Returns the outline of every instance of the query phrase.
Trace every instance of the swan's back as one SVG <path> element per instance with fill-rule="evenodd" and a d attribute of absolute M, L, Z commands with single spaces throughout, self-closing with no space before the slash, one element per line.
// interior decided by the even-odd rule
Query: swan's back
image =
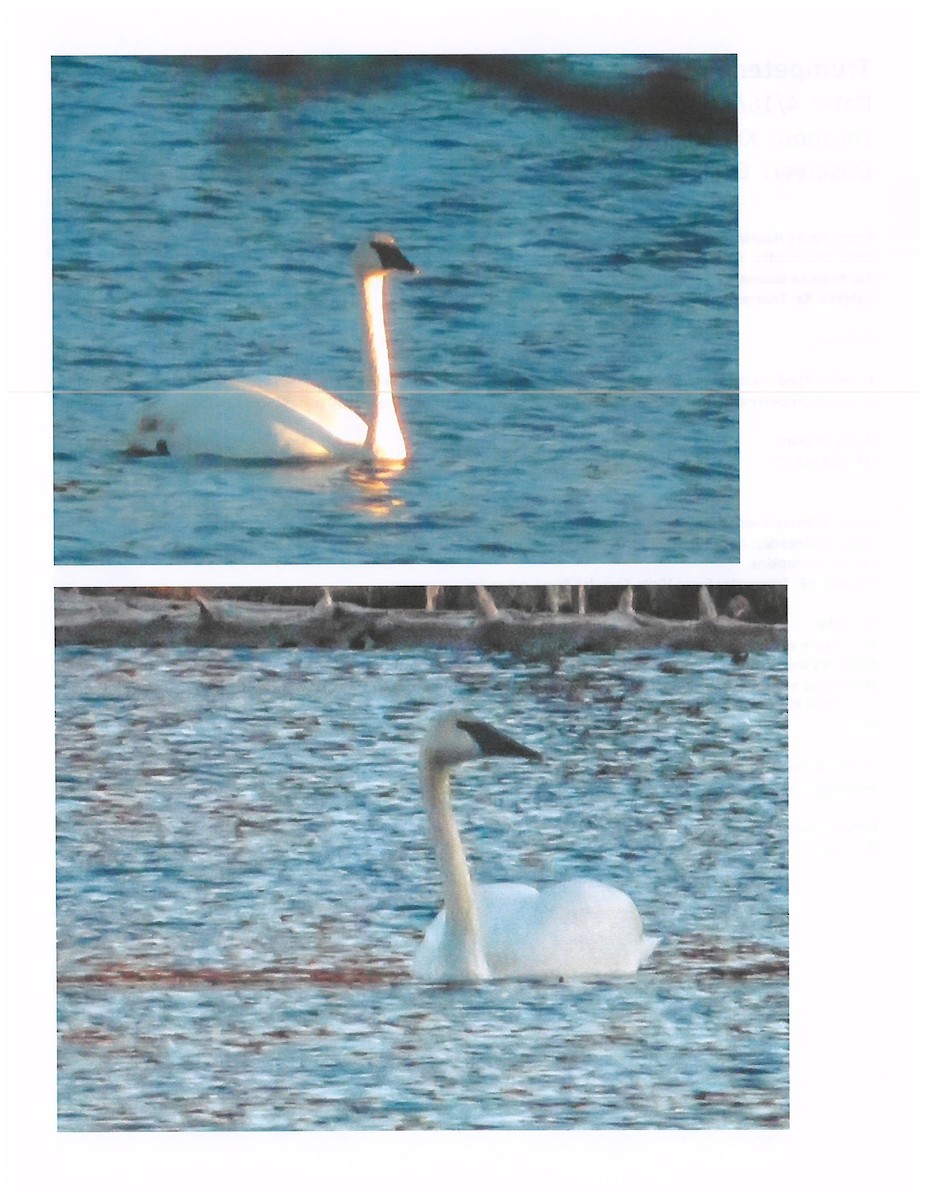
<path fill-rule="evenodd" d="M 159 396 L 156 416 L 142 419 L 136 437 L 136 448 L 155 452 L 159 450 L 178 456 L 212 456 L 243 459 L 328 458 L 336 448 L 343 456 L 347 446 L 363 452 L 368 434 L 367 424 L 362 417 L 334 396 L 308 382 L 282 376 L 261 376 L 252 378 L 214 381 Z"/>
<path fill-rule="evenodd" d="M 641 919 L 633 901 L 621 891 L 596 881 L 577 879 L 539 889 L 521 884 L 493 884 L 476 886 L 475 895 L 486 962 L 491 978 L 515 978 L 604 977 L 634 973 L 653 951 L 659 939 L 644 937 Z M 446 935 L 444 909 L 430 925 L 412 963 L 413 975 L 431 981 L 446 979 L 443 945 Z"/>
<path fill-rule="evenodd" d="M 506 885 L 478 888 L 478 905 L 481 915 L 485 954 L 491 974 L 496 977 L 556 977 L 607 976 L 633 973 L 648 958 L 657 940 L 644 938 L 640 916 L 631 898 L 617 889 L 592 880 L 577 879 L 544 888 L 532 898 L 512 895 Z"/>

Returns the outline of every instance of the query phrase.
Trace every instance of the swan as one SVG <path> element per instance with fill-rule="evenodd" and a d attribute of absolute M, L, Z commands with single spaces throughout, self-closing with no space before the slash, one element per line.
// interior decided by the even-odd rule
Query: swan
<path fill-rule="evenodd" d="M 578 879 L 538 889 L 518 882 L 474 886 L 452 810 L 450 798 L 450 772 L 457 765 L 491 755 L 538 760 L 541 755 L 472 716 L 451 711 L 434 720 L 421 746 L 420 769 L 423 796 L 442 880 L 445 905 L 429 926 L 412 959 L 412 976 L 427 982 L 468 982 L 494 978 L 549 979 L 585 976 L 602 977 L 633 973 L 650 956 L 659 939 L 644 937 L 641 918 L 632 900 L 620 890 L 592 880 Z"/>
<path fill-rule="evenodd" d="M 374 389 L 374 414 L 371 424 L 341 400 L 309 382 L 275 375 L 214 381 L 164 394 L 140 421 L 128 451 L 133 454 L 209 455 L 233 459 L 333 459 L 370 460 L 381 463 L 405 463 L 408 453 L 392 388 L 385 307 L 388 276 L 394 272 L 419 273 L 390 234 L 376 233 L 363 240 L 353 252 L 352 263 L 360 291 L 368 373 Z"/>

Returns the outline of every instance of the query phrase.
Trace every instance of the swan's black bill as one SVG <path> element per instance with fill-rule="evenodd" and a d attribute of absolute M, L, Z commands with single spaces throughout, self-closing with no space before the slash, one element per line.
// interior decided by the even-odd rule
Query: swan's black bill
<path fill-rule="evenodd" d="M 483 722 L 463 719 L 459 719 L 456 724 L 473 739 L 484 755 L 520 757 L 532 760 L 542 760 L 542 754 L 527 747 Z"/>
<path fill-rule="evenodd" d="M 370 242 L 370 246 L 377 254 L 385 270 L 398 270 L 413 273 L 418 273 L 418 269 L 406 257 L 395 243 L 374 240 Z"/>

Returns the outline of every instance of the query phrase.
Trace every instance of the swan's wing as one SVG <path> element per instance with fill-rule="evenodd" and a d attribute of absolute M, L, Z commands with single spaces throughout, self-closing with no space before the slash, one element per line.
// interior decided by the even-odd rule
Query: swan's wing
<path fill-rule="evenodd" d="M 640 917 L 632 900 L 619 890 L 592 880 L 574 880 L 536 890 L 522 885 L 498 885 L 485 897 L 486 888 L 479 889 L 486 959 L 494 977 L 551 978 L 589 976 L 609 976 L 634 972 L 654 949 L 655 939 L 644 939 Z"/>
<path fill-rule="evenodd" d="M 657 939 L 644 938 L 641 917 L 632 899 L 620 890 L 594 880 L 576 879 L 542 889 L 539 898 L 538 928 L 546 931 L 546 945 L 560 947 L 558 952 L 565 969 L 560 974 L 597 976 L 632 973 L 644 962 L 657 943 Z"/>
<path fill-rule="evenodd" d="M 295 416 L 305 418 L 325 443 L 334 442 L 339 446 L 355 445 L 362 449 L 368 436 L 368 424 L 357 412 L 335 396 L 311 384 L 297 379 L 275 376 L 263 376 L 241 381 L 252 389 L 258 390 L 264 395 L 275 399 Z"/>
<path fill-rule="evenodd" d="M 367 424 L 356 412 L 328 393 L 304 381 L 275 376 L 262 376 L 253 378 L 214 381 L 160 396 L 152 405 L 152 411 L 142 419 L 136 436 L 137 448 L 155 451 L 161 441 L 168 453 L 185 456 L 210 455 L 221 457 L 258 459 L 296 457 L 327 458 L 336 450 L 344 453 L 345 448 L 363 450 L 367 437 Z"/>

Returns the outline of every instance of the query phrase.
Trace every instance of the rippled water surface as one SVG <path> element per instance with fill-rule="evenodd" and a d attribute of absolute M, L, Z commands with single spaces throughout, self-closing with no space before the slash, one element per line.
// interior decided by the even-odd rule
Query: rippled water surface
<path fill-rule="evenodd" d="M 312 85 L 291 86 L 242 71 L 210 71 L 190 62 L 118 58 L 56 58 L 53 73 L 53 149 L 56 556 L 59 563 L 268 562 L 731 562 L 738 557 L 737 149 L 566 112 L 438 68 L 406 66 L 389 72 L 343 60 Z M 361 476 L 345 469 L 126 459 L 131 432 L 157 392 L 218 377 L 271 372 L 310 379 L 366 410 L 356 302 L 347 259 L 360 234 L 380 228 L 395 233 L 422 274 L 393 288 L 393 317 L 397 383 L 414 458 L 400 475 Z M 653 65 L 633 56 L 573 61 L 619 84 Z M 735 60 L 716 60 L 731 86 Z"/>
<path fill-rule="evenodd" d="M 735 666 L 726 655 L 649 653 L 570 658 L 560 672 L 466 652 L 68 650 L 57 652 L 59 1021 L 59 1118 L 61 1129 L 603 1128 L 783 1126 L 788 1120 L 786 655 L 768 652 Z M 418 938 L 440 903 L 439 883 L 417 791 L 417 741 L 433 712 L 449 704 L 467 707 L 543 752 L 541 764 L 492 759 L 461 770 L 456 781 L 456 808 L 477 879 L 544 883 L 585 874 L 627 889 L 660 946 L 636 976 L 606 981 L 491 982 L 475 986 L 429 986 L 410 980 L 407 965 Z"/>

